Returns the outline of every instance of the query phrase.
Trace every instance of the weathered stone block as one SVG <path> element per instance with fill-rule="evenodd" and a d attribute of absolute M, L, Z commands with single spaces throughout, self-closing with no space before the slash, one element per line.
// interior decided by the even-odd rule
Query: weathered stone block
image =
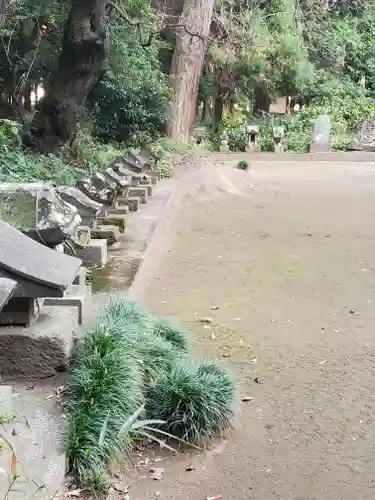
<path fill-rule="evenodd" d="M 126 200 L 122 200 L 128 205 L 130 211 L 133 212 L 139 211 L 138 210 L 140 206 L 140 198 L 138 197 L 131 197 L 129 196 Z"/>
<path fill-rule="evenodd" d="M 108 260 L 107 249 L 107 239 L 92 239 L 89 244 L 85 247 L 76 251 L 85 266 L 91 267 L 96 266 L 94 267 L 102 268 L 106 265 Z"/>
<path fill-rule="evenodd" d="M 146 187 L 142 187 L 140 186 L 138 187 L 129 189 L 129 196 L 132 197 L 139 197 L 142 204 L 143 203 L 147 203 L 148 199 L 148 191 Z"/>
<path fill-rule="evenodd" d="M 73 311 L 69 309 L 54 308 L 44 306 L 41 311 L 38 322 L 34 325 L 27 328 L 19 327 L 1 327 L 0 332 L 0 376 L 19 376 L 43 378 L 63 370 L 67 367 L 72 346 L 73 334 L 76 324 Z"/>
<path fill-rule="evenodd" d="M 101 225 L 111 225 L 118 226 L 121 233 L 124 233 L 126 228 L 127 221 L 127 217 L 126 215 L 118 214 L 112 213 L 114 214 L 109 214 L 104 217 L 101 217 L 99 221 Z"/>
<path fill-rule="evenodd" d="M 120 239 L 120 232 L 118 226 L 112 225 L 98 225 L 96 229 L 92 231 L 92 238 L 95 239 L 103 239 L 107 240 L 107 244 L 112 244 Z"/>

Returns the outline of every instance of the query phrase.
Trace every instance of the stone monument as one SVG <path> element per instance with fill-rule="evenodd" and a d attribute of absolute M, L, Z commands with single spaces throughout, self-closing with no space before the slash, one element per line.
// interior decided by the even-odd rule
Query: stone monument
<path fill-rule="evenodd" d="M 225 132 L 224 132 L 221 137 L 219 152 L 228 152 L 230 151 L 228 141 L 228 134 Z"/>
<path fill-rule="evenodd" d="M 75 316 L 70 309 L 50 307 L 44 304 L 50 298 L 63 298 L 65 293 L 72 284 L 80 269 L 81 263 L 79 259 L 64 254 L 39 243 L 5 222 L 0 220 L 0 292 L 1 300 L 0 323 L 0 375 L 25 375 L 48 376 L 67 365 L 71 347 L 75 325 Z"/>
<path fill-rule="evenodd" d="M 17 184 L 13 183 L 0 184 L 0 218 L 18 229 L 36 241 L 52 248 L 61 244 L 67 239 L 71 239 L 79 244 L 81 240 L 81 236 L 78 232 L 78 227 L 81 223 L 81 219 L 76 208 L 69 204 L 64 202 L 58 195 L 53 187 L 45 184 L 34 183 Z"/>
<path fill-rule="evenodd" d="M 311 145 L 310 143 L 309 152 L 313 153 L 326 152 L 332 152 L 332 147 L 330 141 L 331 121 L 328 115 L 319 115 L 316 119 L 314 123 L 313 130 L 313 139 Z"/>
<path fill-rule="evenodd" d="M 253 152 L 257 153 L 260 152 L 260 136 L 259 138 L 260 132 L 259 125 L 249 125 L 246 127 L 247 141 L 246 152 Z"/>
<path fill-rule="evenodd" d="M 282 141 L 285 134 L 284 129 L 284 128 L 280 126 L 275 126 L 277 127 L 273 127 L 274 150 L 274 152 L 279 153 L 283 153 L 284 149 Z"/>
<path fill-rule="evenodd" d="M 101 211 L 103 207 L 102 203 L 98 203 L 87 196 L 83 192 L 78 189 L 74 187 L 64 186 L 59 186 L 56 190 L 61 199 L 67 203 L 68 203 L 76 208 L 82 220 L 82 224 L 90 227 L 91 228 L 95 228 L 97 224 L 97 220 Z"/>
<path fill-rule="evenodd" d="M 371 120 L 364 120 L 360 125 L 356 137 L 348 146 L 348 150 L 352 151 L 356 151 L 375 152 L 375 122 Z"/>

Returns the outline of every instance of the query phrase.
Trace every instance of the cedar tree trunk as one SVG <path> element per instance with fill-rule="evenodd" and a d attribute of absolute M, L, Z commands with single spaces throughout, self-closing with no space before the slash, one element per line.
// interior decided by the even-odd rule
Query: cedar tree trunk
<path fill-rule="evenodd" d="M 199 85 L 207 38 L 209 32 L 214 4 L 214 0 L 185 0 L 184 8 L 179 24 L 185 25 L 186 29 L 180 27 L 177 37 L 175 50 L 173 56 L 171 74 L 172 94 L 169 119 L 167 129 L 168 136 L 174 141 L 188 143 L 196 115 L 196 107 Z"/>
<path fill-rule="evenodd" d="M 45 95 L 37 107 L 31 129 L 31 140 L 34 148 L 43 153 L 55 152 L 62 144 L 70 140 L 74 136 L 80 111 L 91 89 L 104 72 L 107 53 L 105 30 L 105 11 L 107 0 L 71 0 L 71 7 L 65 27 L 61 50 L 56 69 L 45 89 Z"/>

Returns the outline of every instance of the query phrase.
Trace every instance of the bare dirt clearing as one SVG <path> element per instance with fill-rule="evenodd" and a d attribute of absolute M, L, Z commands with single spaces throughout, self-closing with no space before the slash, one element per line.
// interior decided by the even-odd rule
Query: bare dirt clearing
<path fill-rule="evenodd" d="M 169 215 L 151 243 L 146 260 L 134 283 L 133 294 L 155 313 L 177 315 L 193 332 L 194 351 L 198 357 L 221 358 L 239 378 L 242 396 L 251 396 L 253 400 L 241 404 L 233 435 L 205 454 L 184 456 L 164 461 L 165 472 L 160 482 L 151 481 L 147 472 L 140 478 L 135 474 L 130 496 L 138 500 L 158 497 L 165 500 L 198 499 L 219 495 L 224 499 L 249 500 L 329 500 L 373 499 L 375 492 L 375 424 L 373 414 L 375 404 L 374 325 L 375 164 L 294 163 L 254 164 L 247 173 L 205 161 L 200 168 L 190 168 L 177 174 Z M 212 327 L 206 329 L 198 319 L 203 316 L 213 317 Z M 190 464 L 195 470 L 186 472 Z"/>

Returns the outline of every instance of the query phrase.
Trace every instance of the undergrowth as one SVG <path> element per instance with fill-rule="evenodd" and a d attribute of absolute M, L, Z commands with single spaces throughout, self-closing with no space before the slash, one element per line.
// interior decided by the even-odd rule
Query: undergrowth
<path fill-rule="evenodd" d="M 110 479 L 109 468 L 118 461 L 130 456 L 135 442 L 140 439 L 152 440 L 169 448 L 168 441 L 174 438 L 194 445 L 214 436 L 219 432 L 229 427 L 232 416 L 235 390 L 233 381 L 220 366 L 213 363 L 194 364 L 189 358 L 189 348 L 186 331 L 174 320 L 169 318 L 155 317 L 144 311 L 136 302 L 113 298 L 109 303 L 94 329 L 90 330 L 76 346 L 73 353 L 69 389 L 66 394 L 66 404 L 68 423 L 64 437 L 68 468 L 79 486 L 87 488 L 99 496 L 104 495 L 108 488 Z"/>

